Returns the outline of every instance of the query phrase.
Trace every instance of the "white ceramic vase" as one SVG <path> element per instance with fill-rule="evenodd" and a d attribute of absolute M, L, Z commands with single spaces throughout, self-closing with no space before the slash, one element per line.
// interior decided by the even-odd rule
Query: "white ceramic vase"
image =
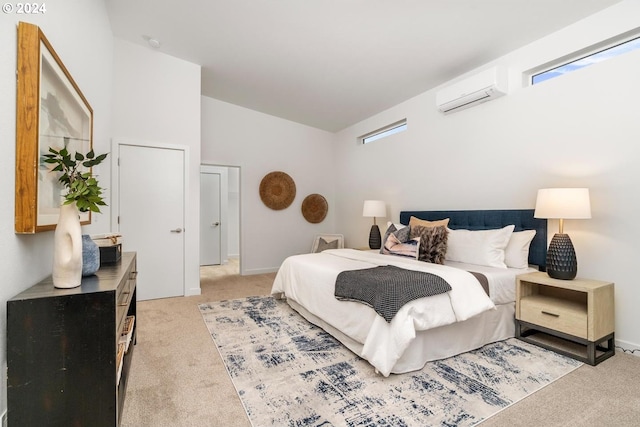
<path fill-rule="evenodd" d="M 79 214 L 76 203 L 66 205 L 62 205 L 60 209 L 60 214 L 54 235 L 54 256 L 52 277 L 55 288 L 73 288 L 81 285 L 82 273 L 82 238 Z"/>

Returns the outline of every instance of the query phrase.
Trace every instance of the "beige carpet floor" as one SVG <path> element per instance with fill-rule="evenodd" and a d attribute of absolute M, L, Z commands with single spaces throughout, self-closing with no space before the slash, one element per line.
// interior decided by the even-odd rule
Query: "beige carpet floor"
<path fill-rule="evenodd" d="M 201 272 L 202 295 L 138 302 L 137 324 L 138 334 L 122 419 L 122 426 L 129 427 L 161 426 L 182 427 L 207 426 L 250 427 L 248 419 L 197 307 L 198 303 L 257 295 L 268 295 L 275 274 L 238 276 L 236 264 L 221 267 L 202 267 Z M 640 357 L 618 352 L 615 356 L 594 367 L 585 365 L 482 423 L 482 427 L 559 426 L 565 427 L 593 425 L 612 426 L 640 426 Z"/>

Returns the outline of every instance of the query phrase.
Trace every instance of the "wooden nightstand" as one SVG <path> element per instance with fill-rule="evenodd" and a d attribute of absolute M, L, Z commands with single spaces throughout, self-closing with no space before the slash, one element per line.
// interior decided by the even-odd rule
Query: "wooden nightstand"
<path fill-rule="evenodd" d="M 536 272 L 517 276 L 516 289 L 516 338 L 547 348 L 590 364 L 595 365 L 615 354 L 614 337 L 614 283 L 585 279 L 565 280 L 553 279 L 543 272 Z M 567 345 L 563 345 L 562 339 L 568 341 Z"/>

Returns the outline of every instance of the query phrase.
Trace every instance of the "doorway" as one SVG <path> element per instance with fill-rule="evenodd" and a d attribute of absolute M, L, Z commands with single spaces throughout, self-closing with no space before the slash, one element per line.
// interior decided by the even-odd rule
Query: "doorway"
<path fill-rule="evenodd" d="M 226 184 L 227 179 L 223 179 L 223 173 L 203 170 L 200 174 L 200 251 L 199 255 L 200 261 L 200 266 L 222 265 L 222 231 L 221 216 L 222 206 L 221 187 L 223 183 Z"/>
<path fill-rule="evenodd" d="M 200 271 L 201 281 L 211 278 L 236 274 L 240 274 L 240 168 L 235 166 L 201 165 L 200 178 Z"/>
<path fill-rule="evenodd" d="M 185 202 L 186 186 L 185 182 L 186 156 L 184 147 L 175 146 L 151 145 L 132 142 L 128 143 L 117 141 L 113 144 L 117 160 L 115 164 L 114 187 L 117 188 L 113 205 L 116 215 L 111 218 L 115 223 L 113 229 L 123 234 L 123 251 L 137 251 L 137 269 L 143 273 L 138 276 L 137 294 L 138 300 L 144 300 L 180 296 L 184 295 Z"/>

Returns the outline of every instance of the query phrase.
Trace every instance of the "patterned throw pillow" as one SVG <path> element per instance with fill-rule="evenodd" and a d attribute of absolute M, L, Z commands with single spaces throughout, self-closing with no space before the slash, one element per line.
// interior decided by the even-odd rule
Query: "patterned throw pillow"
<path fill-rule="evenodd" d="M 383 243 L 380 249 L 380 254 L 385 254 L 384 249 L 384 244 L 387 240 L 390 234 L 394 233 L 398 231 L 408 227 L 403 226 L 394 224 L 390 222 L 388 222 L 387 230 L 386 230 L 384 235 L 382 239 L 382 243 Z"/>
<path fill-rule="evenodd" d="M 418 259 L 422 261 L 439 264 L 444 264 L 447 247 L 448 232 L 445 226 L 428 227 L 420 226 L 411 226 L 410 229 L 411 230 L 410 234 L 411 238 L 420 237 L 420 245 Z"/>
<path fill-rule="evenodd" d="M 401 242 L 406 242 L 410 240 L 410 228 L 408 227 L 402 227 L 393 233 L 398 239 Z"/>
<path fill-rule="evenodd" d="M 382 247 L 380 253 L 384 254 L 402 256 L 417 259 L 419 251 L 419 244 L 420 240 L 419 238 L 411 239 L 409 235 L 410 231 L 409 227 L 404 227 L 398 230 L 397 230 L 392 223 L 385 234 L 385 239 Z"/>

